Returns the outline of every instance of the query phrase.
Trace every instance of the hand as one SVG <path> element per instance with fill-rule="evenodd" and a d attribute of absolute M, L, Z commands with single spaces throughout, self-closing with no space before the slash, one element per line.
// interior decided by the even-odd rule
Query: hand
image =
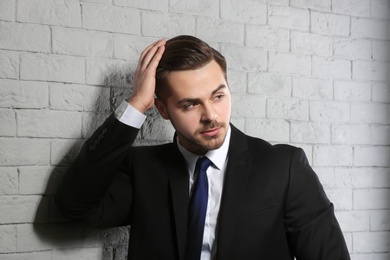
<path fill-rule="evenodd" d="M 146 48 L 141 54 L 137 68 L 135 72 L 133 83 L 133 90 L 131 95 L 127 102 L 136 109 L 144 114 L 148 110 L 154 106 L 154 96 L 156 80 L 155 81 L 156 71 L 157 67 L 165 49 L 165 45 L 166 41 L 163 39 L 154 43 Z"/>

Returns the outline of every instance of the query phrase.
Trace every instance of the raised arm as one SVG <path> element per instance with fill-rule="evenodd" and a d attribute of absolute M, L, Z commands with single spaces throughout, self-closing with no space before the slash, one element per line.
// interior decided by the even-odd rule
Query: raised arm
<path fill-rule="evenodd" d="M 128 170 L 123 168 L 123 160 L 130 160 L 131 147 L 138 133 L 139 129 L 123 124 L 112 114 L 94 133 L 84 144 L 79 154 L 66 173 L 56 194 L 56 202 L 66 215 L 75 220 L 95 226 L 111 227 L 127 224 L 132 201 L 132 183 Z M 138 66 L 135 73 L 132 94 L 128 101 L 130 105 L 142 113 L 154 106 L 154 97 L 156 69 L 164 51 L 165 40 L 161 40 L 154 43 L 145 49 L 140 57 Z"/>

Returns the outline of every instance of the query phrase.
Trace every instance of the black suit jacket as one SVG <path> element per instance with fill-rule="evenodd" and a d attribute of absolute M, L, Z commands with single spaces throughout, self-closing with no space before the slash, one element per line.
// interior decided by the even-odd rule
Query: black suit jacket
<path fill-rule="evenodd" d="M 223 260 L 234 259 L 257 259 L 272 260 L 297 259 L 318 260 L 322 259 L 333 260 L 350 259 L 341 230 L 334 215 L 333 206 L 326 196 L 318 178 L 309 165 L 305 155 L 301 149 L 285 145 L 271 145 L 263 140 L 246 136 L 233 126 L 228 154 L 229 158 L 225 179 L 217 230 L 217 259 Z M 58 204 L 69 217 L 96 226 L 109 227 L 131 224 L 128 259 L 184 259 L 186 242 L 189 176 L 185 162 L 175 143 L 153 146 L 131 147 L 139 131 L 121 123 L 112 115 L 85 143 L 79 155 L 64 177 L 56 198 Z"/>

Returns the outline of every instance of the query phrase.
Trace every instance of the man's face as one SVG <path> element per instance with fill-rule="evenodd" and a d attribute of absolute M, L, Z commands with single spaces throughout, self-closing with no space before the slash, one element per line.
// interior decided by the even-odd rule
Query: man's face
<path fill-rule="evenodd" d="M 218 64 L 214 60 L 200 69 L 192 70 L 171 72 L 167 79 L 170 90 L 169 95 L 164 102 L 157 100 L 156 105 L 160 113 L 165 119 L 169 119 L 176 130 L 181 145 L 194 154 L 203 155 L 209 150 L 217 149 L 223 144 L 229 125 L 231 110 L 231 98 L 229 89 L 223 73 Z"/>

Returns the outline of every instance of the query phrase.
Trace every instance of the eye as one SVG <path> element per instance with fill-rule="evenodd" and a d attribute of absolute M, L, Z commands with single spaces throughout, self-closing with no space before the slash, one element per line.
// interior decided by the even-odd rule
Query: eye
<path fill-rule="evenodd" d="M 183 110 L 190 110 L 195 108 L 198 104 L 197 102 L 190 102 L 185 104 L 184 104 L 183 108 L 185 109 Z"/>
<path fill-rule="evenodd" d="M 222 94 L 216 94 L 218 95 L 214 96 L 213 101 L 218 101 L 222 99 L 225 95 L 221 93 Z"/>

